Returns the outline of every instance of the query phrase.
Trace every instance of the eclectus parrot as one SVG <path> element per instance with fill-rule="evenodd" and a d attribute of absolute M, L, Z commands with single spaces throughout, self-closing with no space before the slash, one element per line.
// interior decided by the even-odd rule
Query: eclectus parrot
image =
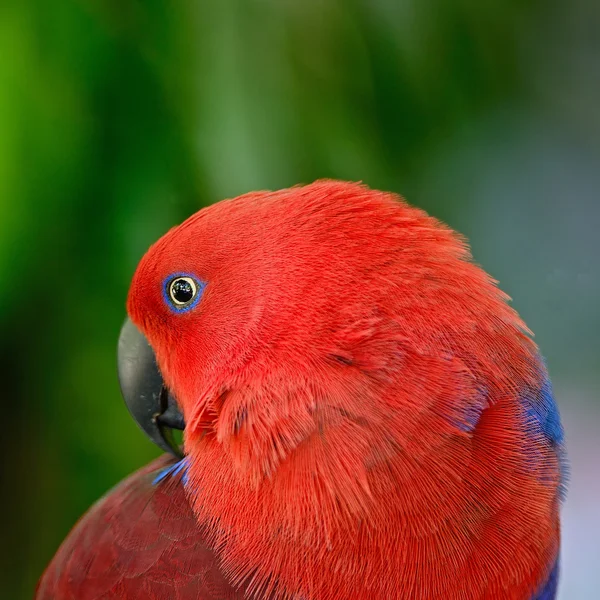
<path fill-rule="evenodd" d="M 37 599 L 129 599 L 436 600 L 554 600 L 559 568 L 559 512 L 566 476 L 562 428 L 545 365 L 525 326 L 492 279 L 472 261 L 466 241 L 445 225 L 396 196 L 353 183 L 320 181 L 303 187 L 249 194 L 205 208 L 165 235 L 146 252 L 134 275 L 127 301 L 128 317 L 119 344 L 120 383 L 130 411 L 153 440 L 177 458 L 162 457 L 119 484 L 85 514 L 60 548 L 38 584 Z M 182 455 L 171 437 L 171 429 L 185 429 Z"/>

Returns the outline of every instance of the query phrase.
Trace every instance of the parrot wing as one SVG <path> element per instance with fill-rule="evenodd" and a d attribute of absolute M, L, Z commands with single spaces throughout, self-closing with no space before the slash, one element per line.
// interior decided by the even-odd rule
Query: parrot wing
<path fill-rule="evenodd" d="M 244 589 L 234 589 L 226 580 L 221 570 L 217 556 L 208 546 L 204 533 L 197 523 L 185 495 L 181 471 L 173 458 L 164 455 L 124 480 L 101 499 L 80 519 L 61 546 L 41 578 L 37 588 L 36 600 L 102 600 L 116 598 L 122 599 L 175 600 L 235 600 L 244 598 Z M 170 469 L 169 477 L 160 474 Z"/>

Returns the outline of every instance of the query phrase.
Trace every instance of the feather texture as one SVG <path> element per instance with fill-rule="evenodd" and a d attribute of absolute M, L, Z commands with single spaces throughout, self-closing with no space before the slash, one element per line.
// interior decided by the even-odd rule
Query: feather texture
<path fill-rule="evenodd" d="M 544 365 L 527 329 L 496 284 L 472 259 L 465 240 L 446 226 L 396 196 L 345 182 L 321 181 L 301 188 L 251 194 L 204 209 L 164 236 L 146 254 L 134 276 L 128 302 L 129 313 L 153 345 L 163 375 L 182 406 L 187 424 L 185 440 L 192 507 L 220 554 L 226 574 L 235 582 L 247 581 L 254 598 L 271 591 L 280 599 L 297 595 L 314 600 L 464 599 L 483 600 L 531 600 L 544 586 L 558 553 L 560 488 L 563 475 L 562 431 Z M 171 315 L 160 300 L 160 281 L 179 269 L 208 282 L 201 303 L 183 317 Z"/>
<path fill-rule="evenodd" d="M 106 600 L 110 599 L 133 600 L 236 600 L 244 598 L 243 590 L 235 590 L 224 578 L 216 555 L 206 545 L 205 537 L 197 523 L 185 496 L 180 474 L 165 477 L 155 486 L 153 482 L 160 471 L 169 467 L 173 459 L 163 456 L 126 479 L 93 506 L 80 520 L 63 543 L 41 579 L 37 591 L 36 600 Z"/>

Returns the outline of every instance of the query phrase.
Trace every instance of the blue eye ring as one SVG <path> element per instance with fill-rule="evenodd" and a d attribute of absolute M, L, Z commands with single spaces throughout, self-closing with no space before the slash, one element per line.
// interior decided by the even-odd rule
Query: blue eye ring
<path fill-rule="evenodd" d="M 171 310 L 177 313 L 184 313 L 194 308 L 198 303 L 203 293 L 207 283 L 188 273 L 175 273 L 167 277 L 163 283 L 163 298 Z M 191 291 L 191 295 L 188 300 L 186 297 Z M 178 293 L 181 298 L 176 298 Z"/>

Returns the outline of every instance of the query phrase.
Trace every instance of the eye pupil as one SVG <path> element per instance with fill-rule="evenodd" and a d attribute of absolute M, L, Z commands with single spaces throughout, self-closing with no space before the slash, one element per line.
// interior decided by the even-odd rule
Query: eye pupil
<path fill-rule="evenodd" d="M 171 297 L 176 304 L 181 305 L 189 302 L 194 298 L 196 291 L 196 286 L 190 278 L 177 278 L 171 283 L 170 292 Z"/>

